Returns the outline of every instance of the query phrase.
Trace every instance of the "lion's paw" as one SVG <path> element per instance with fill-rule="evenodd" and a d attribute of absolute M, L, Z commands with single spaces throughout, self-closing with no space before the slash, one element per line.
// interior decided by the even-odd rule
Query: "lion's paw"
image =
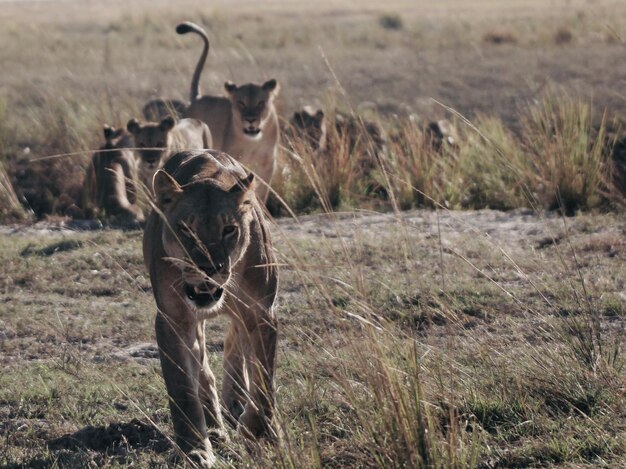
<path fill-rule="evenodd" d="M 202 449 L 194 449 L 187 454 L 187 458 L 189 463 L 194 467 L 205 469 L 212 468 L 216 462 L 216 458 L 213 452 Z"/>

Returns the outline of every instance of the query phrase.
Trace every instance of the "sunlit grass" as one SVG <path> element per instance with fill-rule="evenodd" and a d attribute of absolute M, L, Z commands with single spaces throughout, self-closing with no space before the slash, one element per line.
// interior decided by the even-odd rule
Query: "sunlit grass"
<path fill-rule="evenodd" d="M 625 310 L 623 305 L 626 247 L 622 213 L 597 214 L 610 190 L 610 143 L 606 142 L 604 125 L 592 127 L 592 107 L 574 97 L 552 92 L 519 112 L 525 125 L 514 133 L 497 116 L 451 117 L 460 134 L 457 143 L 436 148 L 415 119 L 344 112 L 355 119 L 355 135 L 341 134 L 335 126 L 335 108 L 352 108 L 340 102 L 328 107 L 330 152 L 317 154 L 300 139 L 285 140 L 273 188 L 284 202 L 274 201 L 274 209 L 285 218 L 272 223 L 274 246 L 280 263 L 281 283 L 276 311 L 281 327 L 276 383 L 277 423 L 283 432 L 277 444 L 248 445 L 231 429 L 229 445 L 218 449 L 220 467 L 293 468 L 312 467 L 621 467 L 626 457 L 623 336 Z M 141 252 L 141 232 L 108 230 L 52 236 L 29 232 L 0 236 L 0 360 L 4 369 L 0 379 L 0 465 L 11 467 L 170 467 L 172 428 L 154 338 L 155 307 Z M 98 147 L 103 122 L 121 126 L 142 104 L 137 95 L 147 95 L 139 73 L 120 91 L 100 66 L 92 74 L 104 76 L 97 93 L 72 99 L 46 91 L 37 105 L 30 102 L 9 124 L 0 114 L 0 136 L 3 156 L 23 155 L 26 144 L 38 156 L 85 151 L 71 162 L 82 170 L 91 150 Z M 102 18 L 104 27 L 123 33 L 136 50 L 156 44 L 173 52 L 183 47 L 168 35 L 169 22 L 147 13 L 130 14 L 122 19 Z M 163 433 L 163 439 L 135 444 L 130 432 L 108 440 L 109 428 L 130 423 L 136 418 Z M 207 343 L 211 365 L 220 381 L 224 320 L 207 323 Z M 95 63 L 114 65 L 127 53 L 144 73 L 153 72 L 148 59 L 112 41 L 108 53 L 96 53 Z M 0 214 L 3 222 L 22 217 L 14 192 L 3 185 L 16 169 L 7 163 L 7 179 L 0 171 Z M 290 45 L 315 44 L 315 32 L 304 27 L 297 39 L 278 31 L 264 37 L 259 47 L 288 49 Z M 218 10 L 201 18 L 225 45 L 239 30 Z M 377 32 L 367 28 L 347 34 L 329 27 L 323 34 L 352 43 L 377 44 Z M 447 44 L 467 40 L 463 24 L 443 30 L 433 41 Z M 52 442 L 65 435 L 70 440 L 95 425 L 94 440 L 59 449 Z M 381 150 L 365 129 L 368 118 L 380 123 L 387 141 Z M 446 209 L 511 209 L 529 207 L 522 215 L 487 212 L 465 213 Z M 62 211 L 52 188 L 77 181 L 48 180 L 51 212 Z M 47 36 L 37 25 L 13 32 L 25 41 Z M 516 23 L 515 34 L 521 44 L 536 44 L 535 34 Z M 420 25 L 390 11 L 388 15 L 417 37 Z M 242 42 L 223 53 L 250 59 Z M 568 25 L 577 41 L 586 32 L 584 25 Z M 61 241 L 74 241 L 67 250 L 45 250 Z M 170 83 L 157 72 L 156 88 L 167 89 Z M 65 54 L 66 42 L 45 44 Z M 385 213 L 420 206 L 430 210 Z M 148 208 L 148 192 L 141 190 L 141 203 Z M 175 71 L 182 83 L 187 84 L 187 72 Z M 132 75 L 125 60 L 119 73 Z M 53 167 L 42 165 L 39 170 L 49 176 Z M 481 28 L 469 32 L 481 41 Z M 552 28 L 541 41 L 552 41 Z"/>

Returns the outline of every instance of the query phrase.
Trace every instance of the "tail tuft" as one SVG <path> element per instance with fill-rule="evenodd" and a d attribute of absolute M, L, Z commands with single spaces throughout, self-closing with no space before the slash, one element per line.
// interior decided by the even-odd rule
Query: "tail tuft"
<path fill-rule="evenodd" d="M 176 26 L 176 32 L 179 34 L 185 34 L 191 32 L 198 34 L 202 39 L 204 43 L 204 46 L 195 69 L 192 79 L 190 95 L 190 103 L 193 103 L 200 95 L 199 82 L 201 73 L 209 51 L 209 40 L 206 33 L 203 28 L 189 21 L 185 21 Z"/>
<path fill-rule="evenodd" d="M 199 27 L 193 23 L 189 22 L 185 22 L 178 24 L 176 27 L 176 33 L 179 34 L 185 34 L 191 32 L 198 32 Z"/>

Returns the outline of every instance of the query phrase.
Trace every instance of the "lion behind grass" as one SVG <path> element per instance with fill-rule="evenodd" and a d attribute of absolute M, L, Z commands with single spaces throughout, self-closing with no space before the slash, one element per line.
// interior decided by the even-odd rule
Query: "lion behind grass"
<path fill-rule="evenodd" d="M 169 396 L 176 443 L 193 461 L 207 468 L 215 461 L 208 435 L 223 435 L 223 420 L 214 375 L 209 367 L 205 343 L 204 320 L 223 314 L 231 319 L 224 347 L 224 376 L 222 396 L 226 419 L 248 437 L 274 436 L 271 422 L 274 402 L 273 381 L 278 323 L 272 310 L 279 282 L 267 224 L 254 191 L 254 176 L 246 172 L 239 163 L 226 154 L 211 150 L 181 152 L 172 156 L 154 178 L 156 206 L 148 220 L 144 236 L 144 259 L 149 272 L 157 306 L 156 333 L 164 378 Z"/>

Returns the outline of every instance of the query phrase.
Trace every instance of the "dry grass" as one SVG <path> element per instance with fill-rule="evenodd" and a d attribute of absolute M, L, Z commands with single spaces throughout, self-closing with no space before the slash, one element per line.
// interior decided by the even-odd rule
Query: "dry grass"
<path fill-rule="evenodd" d="M 482 41 L 489 43 L 497 45 L 504 44 L 515 44 L 518 42 L 516 36 L 510 31 L 490 31 L 485 34 Z"/>
<path fill-rule="evenodd" d="M 491 212 L 423 212 L 398 215 L 332 214 L 279 222 L 272 231 L 283 268 L 278 310 L 281 325 L 277 388 L 278 417 L 285 436 L 278 446 L 262 445 L 251 453 L 234 432 L 230 446 L 219 450 L 222 465 L 265 467 L 514 467 L 551 464 L 557 467 L 618 466 L 626 454 L 626 441 L 620 436 L 624 423 L 623 310 L 624 245 L 620 215 L 580 216 L 568 220 Z M 153 302 L 140 256 L 140 232 L 65 233 L 62 239 L 33 233 L 1 236 L 0 257 L 4 266 L 1 299 L 8 306 L 1 325 L 4 370 L 0 398 L 5 437 L 0 448 L 0 462 L 8 467 L 93 466 L 165 467 L 171 445 L 166 437 L 171 434 L 167 401 L 153 342 Z M 211 364 L 219 377 L 224 321 L 207 324 Z"/>
<path fill-rule="evenodd" d="M 214 53 L 205 72 L 203 89 L 218 90 L 224 79 L 256 80 L 276 74 L 283 85 L 282 111 L 325 98 L 330 87 L 343 97 L 327 107 L 380 121 L 387 135 L 386 151 L 378 153 L 363 124 L 356 144 L 330 124 L 330 155 L 315 155 L 302 141 L 289 141 L 274 188 L 291 211 L 323 213 L 283 219 L 273 225 L 273 239 L 282 267 L 277 313 L 281 323 L 277 384 L 278 422 L 285 436 L 277 445 L 246 445 L 234 431 L 229 446 L 218 449 L 220 467 L 621 467 L 626 459 L 624 384 L 624 288 L 626 247 L 622 211 L 598 215 L 591 209 L 615 206 L 610 193 L 610 144 L 586 97 L 593 83 L 597 115 L 623 112 L 626 106 L 613 90 L 623 88 L 622 43 L 605 41 L 607 27 L 613 38 L 623 36 L 622 6 L 605 1 L 554 4 L 525 0 L 515 6 L 482 2 L 473 9 L 455 0 L 434 5 L 400 1 L 386 5 L 320 3 L 321 13 L 289 1 L 270 3 L 265 14 L 245 4 L 238 13 L 189 1 L 190 14 L 165 2 L 75 6 L 57 18 L 46 3 L 12 4 L 0 10 L 3 63 L 11 72 L 0 77 L 6 111 L 0 120 L 1 153 L 15 182 L 20 168 L 37 173 L 29 182 L 47 188 L 49 212 L 62 211 L 63 196 L 76 188 L 91 149 L 98 147 L 102 122 L 120 126 L 153 96 L 184 97 L 198 49 L 172 33 L 177 20 L 194 19 L 210 29 Z M 171 423 L 154 340 L 154 305 L 141 255 L 141 232 L 50 232 L 23 229 L 0 234 L 0 341 L 0 466 L 5 467 L 169 467 Z M 424 123 L 445 111 L 431 96 L 460 112 L 450 116 L 459 130 L 459 143 L 436 149 L 423 132 Z M 209 358 L 220 380 L 224 325 L 220 320 L 207 324 Z M 515 35 L 518 43 L 496 48 L 481 38 L 497 24 Z M 80 153 L 36 168 L 28 160 L 57 153 Z M 540 92 L 545 74 L 563 83 L 565 91 Z M 554 45 L 557 28 L 567 28 L 576 40 Z M 373 116 L 353 111 L 364 100 L 378 103 Z M 445 207 L 531 210 L 454 212 Z M 379 25 L 385 16 L 401 19 L 401 29 Z M 541 209 L 556 207 L 577 215 L 568 219 Z M 602 63 L 611 64 L 594 77 L 587 71 Z M 60 169 L 70 166 L 71 179 L 61 182 Z M 0 192 L 12 208 L 13 191 Z M 332 69 L 318 59 L 320 45 Z M 546 9 L 563 14 L 558 18 L 545 16 Z M 437 210 L 398 212 L 422 206 Z M 155 67 L 153 57 L 169 58 Z"/>
<path fill-rule="evenodd" d="M 524 138 L 527 151 L 533 161 L 534 168 L 540 179 L 545 192 L 540 196 L 549 207 L 562 207 L 569 214 L 576 210 L 588 208 L 597 204 L 602 191 L 611 192 L 610 186 L 611 158 L 613 141 L 606 144 L 606 125 L 604 117 L 595 136 L 592 126 L 589 106 L 561 94 L 549 96 L 535 108 L 531 109 L 524 125 Z"/>
<path fill-rule="evenodd" d="M 458 209 L 490 208 L 504 210 L 523 207 L 538 209 L 562 209 L 566 214 L 624 203 L 612 180 L 614 136 L 607 139 L 607 127 L 604 118 L 595 129 L 591 121 L 592 110 L 590 105 L 561 91 L 548 90 L 537 104 L 523 110 L 521 135 L 516 135 L 495 117 L 479 116 L 472 122 L 460 117 L 455 124 L 461 134 L 454 144 L 434 142 L 428 132 L 413 119 L 381 120 L 390 138 L 384 149 L 376 150 L 378 144 L 362 124 L 354 127 L 356 136 L 337 132 L 333 114 L 329 120 L 329 150 L 319 154 L 311 151 L 306 142 L 290 139 L 287 152 L 274 186 L 278 196 L 297 212 L 318 209 L 365 207 L 392 208 L 395 202 L 401 208 L 442 206 Z M 286 213 L 279 210 L 272 208 L 273 214 Z"/>

